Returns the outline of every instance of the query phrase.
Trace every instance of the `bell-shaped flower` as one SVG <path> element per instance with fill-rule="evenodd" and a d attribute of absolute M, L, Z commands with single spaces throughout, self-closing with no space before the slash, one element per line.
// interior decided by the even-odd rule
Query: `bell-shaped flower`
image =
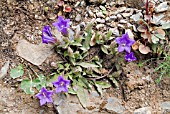
<path fill-rule="evenodd" d="M 57 81 L 52 83 L 56 88 L 56 93 L 59 93 L 63 91 L 64 92 L 68 92 L 68 87 L 70 83 L 70 80 L 66 80 L 62 77 L 64 76 L 59 76 Z"/>
<path fill-rule="evenodd" d="M 44 26 L 42 33 L 42 42 L 48 44 L 49 43 L 54 44 L 56 41 L 56 39 L 52 37 L 52 35 L 51 31 L 50 26 L 46 25 L 47 26 Z"/>
<path fill-rule="evenodd" d="M 128 35 L 128 33 L 125 34 L 121 36 L 123 37 L 120 37 L 116 38 L 116 43 L 120 44 L 119 45 L 118 48 L 118 52 L 123 52 L 124 50 L 129 53 L 130 53 L 132 44 L 134 44 L 135 40 L 130 39 Z"/>
<path fill-rule="evenodd" d="M 69 21 L 70 23 L 70 19 L 65 19 L 61 16 L 58 16 L 58 21 L 54 23 L 53 22 L 53 26 L 55 26 L 58 30 L 59 31 L 63 34 L 66 35 L 68 34 L 68 30 L 66 29 L 70 28 Z"/>
<path fill-rule="evenodd" d="M 36 96 L 39 100 L 40 98 L 40 104 L 41 106 L 45 104 L 46 103 L 52 103 L 53 101 L 51 97 L 52 97 L 53 93 L 53 91 L 46 91 L 48 90 L 44 87 L 43 86 L 40 92 L 40 94 L 39 92 Z"/>
<path fill-rule="evenodd" d="M 126 53 L 125 58 L 128 62 L 131 62 L 136 60 L 136 57 L 135 57 L 133 52 L 129 52 L 131 53 Z"/>

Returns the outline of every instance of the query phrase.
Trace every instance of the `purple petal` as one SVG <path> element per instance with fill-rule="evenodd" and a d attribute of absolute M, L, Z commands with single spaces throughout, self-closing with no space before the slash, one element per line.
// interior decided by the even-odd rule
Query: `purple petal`
<path fill-rule="evenodd" d="M 125 49 L 126 48 L 120 45 L 118 47 L 118 52 L 123 52 Z"/>
<path fill-rule="evenodd" d="M 40 103 L 41 106 L 45 104 L 46 103 L 46 99 L 42 99 L 41 98 Z"/>
<path fill-rule="evenodd" d="M 62 16 L 58 16 L 58 22 L 62 22 L 64 19 Z"/>
<path fill-rule="evenodd" d="M 48 36 L 47 35 L 43 33 L 42 38 L 42 42 L 47 44 L 50 43 L 55 43 L 56 39 L 52 37 Z"/>
<path fill-rule="evenodd" d="M 132 48 L 127 46 L 124 48 L 126 52 L 130 53 L 131 49 Z"/>
<path fill-rule="evenodd" d="M 56 88 L 56 93 L 59 93 L 63 91 L 64 93 L 66 91 L 64 86 Z"/>
<path fill-rule="evenodd" d="M 51 103 L 53 102 L 52 98 L 50 97 L 48 98 L 46 98 L 46 102 Z"/>
<path fill-rule="evenodd" d="M 70 80 L 63 80 L 63 81 L 67 87 L 70 83 Z"/>
<path fill-rule="evenodd" d="M 60 31 L 64 34 L 67 34 L 68 33 L 67 28 L 64 28 Z"/>
<path fill-rule="evenodd" d="M 130 39 L 129 46 L 132 46 L 135 42 L 135 40 Z"/>
<path fill-rule="evenodd" d="M 56 27 L 58 26 L 58 22 L 56 22 L 52 23 L 53 26 Z"/>
<path fill-rule="evenodd" d="M 38 99 L 42 99 L 44 96 L 43 97 L 42 93 L 39 93 L 35 95 Z"/>
<path fill-rule="evenodd" d="M 49 25 L 45 25 L 47 26 L 44 26 L 43 31 L 45 33 L 49 35 L 47 36 L 52 36 L 52 34 L 50 30 L 50 26 Z"/>
<path fill-rule="evenodd" d="M 133 52 L 129 53 L 126 53 L 125 58 L 128 62 L 132 62 L 132 61 L 136 60 L 136 57 L 135 57 Z"/>
<path fill-rule="evenodd" d="M 122 36 L 122 37 L 126 39 L 129 39 L 129 36 L 127 32 Z"/>
<path fill-rule="evenodd" d="M 121 44 L 121 37 L 119 37 L 115 39 L 116 43 Z"/>

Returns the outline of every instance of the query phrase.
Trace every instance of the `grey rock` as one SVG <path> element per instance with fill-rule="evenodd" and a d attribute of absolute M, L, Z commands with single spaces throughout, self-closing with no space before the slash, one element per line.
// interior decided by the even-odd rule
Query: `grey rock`
<path fill-rule="evenodd" d="M 124 2 L 124 1 L 125 0 L 118 0 L 117 4 L 120 5 L 126 4 Z"/>
<path fill-rule="evenodd" d="M 109 21 L 110 19 L 110 17 L 106 17 L 106 19 L 104 20 Z"/>
<path fill-rule="evenodd" d="M 114 98 L 110 97 L 107 99 L 107 103 L 104 108 L 109 111 L 109 112 L 114 113 L 122 114 L 123 113 L 125 109 L 121 104 L 120 100 L 116 98 L 112 97 Z"/>
<path fill-rule="evenodd" d="M 89 0 L 90 3 L 95 3 L 100 4 L 98 3 L 102 4 L 106 3 L 107 0 Z"/>
<path fill-rule="evenodd" d="M 128 23 L 127 22 L 127 21 L 122 19 L 122 20 L 119 21 L 119 23 L 124 24 Z"/>
<path fill-rule="evenodd" d="M 97 17 L 96 22 L 102 23 L 105 23 L 105 20 L 100 18 L 98 18 Z"/>
<path fill-rule="evenodd" d="M 110 16 L 110 19 L 114 19 L 113 20 L 117 19 L 117 16 L 113 15 L 114 16 Z"/>
<path fill-rule="evenodd" d="M 122 13 L 122 16 L 125 17 L 129 17 L 133 14 L 131 13 Z"/>
<path fill-rule="evenodd" d="M 103 26 L 104 28 L 104 24 L 99 24 L 95 27 L 98 29 L 102 28 Z"/>
<path fill-rule="evenodd" d="M 88 10 L 88 13 L 90 17 L 94 17 L 95 14 L 90 10 Z"/>
<path fill-rule="evenodd" d="M 169 111 L 170 113 L 170 101 L 165 101 L 167 102 L 162 102 L 160 105 L 161 108 L 165 111 Z"/>
<path fill-rule="evenodd" d="M 120 24 L 116 25 L 121 28 L 124 28 L 124 25 Z"/>
<path fill-rule="evenodd" d="M 135 22 L 140 20 L 142 15 L 142 13 L 139 13 L 132 15 L 130 18 L 134 20 Z"/>
<path fill-rule="evenodd" d="M 127 27 L 132 27 L 133 25 L 131 23 L 127 23 Z"/>
<path fill-rule="evenodd" d="M 156 7 L 155 8 L 155 12 L 158 13 L 163 12 L 168 10 L 168 6 L 167 2 L 164 2 L 160 4 Z"/>
<path fill-rule="evenodd" d="M 48 57 L 53 53 L 52 48 L 52 46 L 43 44 L 42 43 L 38 45 L 32 44 L 28 42 L 25 40 L 20 40 L 18 43 L 18 44 L 16 48 L 17 51 L 19 56 L 30 62 L 35 65 L 41 65 L 46 59 Z"/>
<path fill-rule="evenodd" d="M 117 18 L 119 19 L 123 19 L 122 18 L 121 14 L 117 14 Z"/>
<path fill-rule="evenodd" d="M 5 74 L 6 75 L 9 68 L 10 61 L 8 61 L 10 60 L 6 61 L 3 67 L 1 68 L 0 73 L 0 79 L 4 78 Z"/>
<path fill-rule="evenodd" d="M 99 6 L 101 10 L 106 11 L 106 8 L 103 6 L 101 5 Z"/>
<path fill-rule="evenodd" d="M 112 31 L 112 34 L 116 36 L 120 36 L 119 31 L 117 28 L 111 28 L 108 30 Z"/>
<path fill-rule="evenodd" d="M 81 21 L 81 15 L 79 14 L 78 13 L 75 19 L 77 22 Z"/>
<path fill-rule="evenodd" d="M 115 5 L 115 2 L 111 1 L 109 5 L 111 6 Z"/>
<path fill-rule="evenodd" d="M 96 16 L 100 18 L 101 16 L 101 18 L 105 18 L 105 14 L 104 16 L 102 12 L 98 12 L 97 11 Z"/>
<path fill-rule="evenodd" d="M 151 107 L 145 107 L 137 109 L 134 111 L 134 114 L 151 114 Z"/>
<path fill-rule="evenodd" d="M 122 7 L 118 9 L 117 12 L 120 13 L 124 12 L 127 8 L 128 7 Z"/>
<path fill-rule="evenodd" d="M 133 33 L 131 29 L 127 29 L 126 28 L 125 33 L 128 33 L 130 39 L 134 39 L 134 37 Z"/>

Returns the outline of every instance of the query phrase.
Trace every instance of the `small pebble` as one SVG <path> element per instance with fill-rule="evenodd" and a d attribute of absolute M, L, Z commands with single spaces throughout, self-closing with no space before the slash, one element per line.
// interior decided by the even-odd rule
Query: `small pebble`
<path fill-rule="evenodd" d="M 120 20 L 119 23 L 124 24 L 128 23 L 127 22 L 126 20 Z"/>
<path fill-rule="evenodd" d="M 98 29 L 101 29 L 99 28 L 104 27 L 104 24 L 99 24 L 95 27 Z"/>
<path fill-rule="evenodd" d="M 105 18 L 105 14 L 104 16 L 102 12 L 99 12 L 95 14 L 97 15 L 95 16 Z"/>
<path fill-rule="evenodd" d="M 78 13 L 75 19 L 77 22 L 81 21 L 81 15 L 79 14 Z"/>
<path fill-rule="evenodd" d="M 117 18 L 119 19 L 123 19 L 122 18 L 121 14 L 117 14 Z"/>
<path fill-rule="evenodd" d="M 100 18 L 98 18 L 97 17 L 96 22 L 102 23 L 105 23 L 105 20 Z"/>

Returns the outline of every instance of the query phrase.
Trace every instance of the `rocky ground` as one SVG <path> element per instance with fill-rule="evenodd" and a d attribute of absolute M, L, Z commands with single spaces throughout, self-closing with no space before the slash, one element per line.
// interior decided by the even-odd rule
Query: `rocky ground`
<path fill-rule="evenodd" d="M 143 15 L 143 3 L 136 0 L 106 0 L 65 0 L 65 4 L 71 7 L 71 12 L 67 13 L 62 11 L 56 7 L 57 2 L 54 0 L 45 0 L 41 1 L 37 0 L 0 0 L 0 70 L 0 88 L 1 86 L 0 95 L 1 96 L 0 103 L 0 114 L 38 114 L 36 113 L 44 114 L 53 114 L 57 113 L 62 114 L 125 114 L 170 114 L 170 78 L 164 77 L 160 84 L 157 84 L 153 81 L 160 75 L 154 72 L 155 64 L 148 64 L 140 67 L 136 64 L 139 62 L 133 62 L 123 66 L 123 74 L 118 79 L 119 85 L 117 88 L 113 87 L 105 90 L 101 96 L 94 90 L 90 93 L 86 92 L 87 96 L 86 107 L 83 108 L 76 96 L 70 95 L 66 97 L 62 95 L 54 96 L 54 102 L 59 105 L 54 107 L 50 105 L 40 107 L 38 99 L 35 98 L 35 96 L 27 95 L 20 89 L 20 83 L 23 79 L 27 78 L 29 74 L 33 74 L 35 70 L 38 73 L 42 73 L 46 75 L 51 73 L 50 68 L 50 63 L 59 60 L 59 57 L 51 50 L 51 46 L 48 46 L 41 43 L 41 31 L 44 25 L 50 24 L 56 21 L 58 15 L 65 15 L 65 17 L 71 19 L 71 27 L 74 28 L 79 24 L 82 28 L 89 22 L 94 21 L 95 25 L 93 29 L 102 33 L 111 30 L 114 37 L 120 36 L 123 31 L 127 31 L 132 37 L 136 37 L 131 34 L 136 30 L 137 22 Z M 166 21 L 170 21 L 170 10 L 169 3 L 162 8 L 160 4 L 166 1 L 160 0 L 155 0 L 157 9 L 155 15 L 158 19 L 159 15 L 163 15 L 161 23 L 165 23 Z M 10 70 L 21 63 L 24 64 L 25 72 L 23 77 L 18 79 L 13 80 L 9 75 Z M 138 59 L 145 60 L 146 58 L 141 55 L 139 55 Z M 110 60 L 109 59 L 105 66 L 109 66 Z M 48 6 L 48 12 L 43 11 Z"/>

